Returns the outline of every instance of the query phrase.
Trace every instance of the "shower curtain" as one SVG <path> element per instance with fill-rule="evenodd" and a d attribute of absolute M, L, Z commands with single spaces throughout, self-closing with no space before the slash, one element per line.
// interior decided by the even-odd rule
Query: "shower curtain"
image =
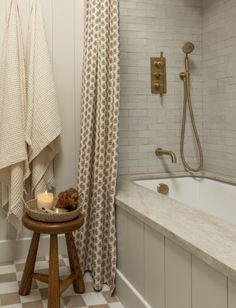
<path fill-rule="evenodd" d="M 83 271 L 91 270 L 94 280 L 94 288 L 99 291 L 102 287 L 102 283 L 107 283 L 113 291 L 114 286 L 116 267 L 116 245 L 115 222 L 115 211 L 114 204 L 117 169 L 118 120 L 119 114 L 119 29 L 118 0 L 86 0 L 86 17 L 82 96 L 82 121 L 80 147 L 80 154 L 78 170 L 78 189 L 83 193 L 83 201 L 81 205 L 81 210 L 85 218 L 85 224 L 77 233 L 77 245 Z"/>

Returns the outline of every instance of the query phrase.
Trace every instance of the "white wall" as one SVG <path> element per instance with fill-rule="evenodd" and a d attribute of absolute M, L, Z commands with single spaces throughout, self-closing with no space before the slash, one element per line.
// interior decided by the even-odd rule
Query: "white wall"
<path fill-rule="evenodd" d="M 191 41 L 195 44 L 195 51 L 189 56 L 191 60 L 191 72 L 192 102 L 204 153 L 204 170 L 231 176 L 236 176 L 236 127 L 235 123 L 236 113 L 236 7 L 236 0 L 177 0 L 173 1 L 161 0 L 120 0 L 121 14 L 121 107 L 119 153 L 119 174 L 130 174 L 184 170 L 179 155 L 180 130 L 182 111 L 183 88 L 178 76 L 183 69 L 183 55 L 181 48 L 184 42 Z M 161 101 L 160 96 L 151 94 L 150 87 L 150 57 L 159 55 L 160 51 L 164 51 L 167 61 L 167 93 Z M 176 151 L 178 161 L 176 165 L 170 164 L 170 159 L 166 157 L 162 160 L 158 159 L 153 152 L 157 146 Z M 192 129 L 188 126 L 187 130 L 186 147 L 187 157 L 191 162 L 198 153 L 192 141 Z"/>
<path fill-rule="evenodd" d="M 119 152 L 119 174 L 130 174 L 184 170 L 179 155 L 179 145 L 183 98 L 183 84 L 179 77 L 179 73 L 184 70 L 184 55 L 182 51 L 183 44 L 187 41 L 192 41 L 195 45 L 194 53 L 190 54 L 191 64 L 192 94 L 194 111 L 200 135 L 202 126 L 202 45 L 202 34 L 201 30 L 202 18 L 202 1 L 196 0 L 176 0 L 172 1 L 162 0 L 155 1 L 151 0 L 120 0 L 121 17 L 121 106 Z M 151 94 L 150 85 L 150 57 L 158 56 L 163 51 L 167 61 L 167 93 L 161 100 L 159 95 Z M 157 146 L 172 150 L 177 154 L 178 164 L 171 164 L 170 158 L 166 157 L 162 160 L 158 159 L 154 152 Z M 191 162 L 197 153 L 193 141 L 191 128 L 187 127 L 186 140 L 187 144 L 186 149 L 187 157 Z"/>
<path fill-rule="evenodd" d="M 42 5 L 48 41 L 54 68 L 54 72 L 58 96 L 58 100 L 63 127 L 61 152 L 56 160 L 55 170 L 57 185 L 57 192 L 76 185 L 80 120 L 81 86 L 81 73 L 82 63 L 83 41 L 84 9 L 84 0 L 41 0 Z M 18 0 L 19 7 L 24 35 L 26 41 L 26 36 L 30 10 L 31 0 Z M 11 0 L 0 0 L 0 52 L 1 52 L 4 27 L 9 6 Z M 7 225 L 5 218 L 0 218 L 0 246 L 6 244 L 6 241 L 14 235 L 13 229 Z M 24 238 L 29 233 L 23 233 Z"/>

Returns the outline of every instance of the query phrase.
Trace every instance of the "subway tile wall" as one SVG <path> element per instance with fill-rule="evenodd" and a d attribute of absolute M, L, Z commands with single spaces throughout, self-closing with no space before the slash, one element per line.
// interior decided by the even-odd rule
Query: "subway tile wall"
<path fill-rule="evenodd" d="M 121 53 L 121 100 L 119 146 L 119 174 L 131 174 L 172 171 L 184 171 L 179 154 L 179 146 L 183 99 L 183 85 L 179 77 L 179 73 L 184 70 L 184 55 L 181 49 L 185 41 L 192 41 L 195 45 L 194 53 L 190 54 L 191 62 L 192 94 L 193 104 L 196 120 L 200 135 L 202 136 L 202 54 L 202 2 L 198 0 L 120 0 Z M 159 95 L 151 94 L 150 85 L 150 57 L 158 56 L 162 50 L 167 61 L 167 94 L 161 99 Z M 192 128 L 187 124 L 186 143 L 187 160 L 194 163 L 197 152 L 192 133 Z M 175 151 L 178 160 L 178 164 L 171 164 L 169 157 L 157 158 L 154 153 L 156 146 Z"/>
<path fill-rule="evenodd" d="M 236 176 L 236 0 L 204 0 L 203 5 L 203 63 L 204 73 L 203 75 L 204 85 L 203 89 L 204 145 L 205 169 L 211 171 L 220 173 L 232 176 Z"/>

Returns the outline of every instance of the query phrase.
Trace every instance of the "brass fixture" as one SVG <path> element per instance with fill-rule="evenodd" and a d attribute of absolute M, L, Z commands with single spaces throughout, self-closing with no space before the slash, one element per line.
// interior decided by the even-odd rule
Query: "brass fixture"
<path fill-rule="evenodd" d="M 167 184 L 161 183 L 160 183 L 158 187 L 157 185 L 157 192 L 163 194 L 163 195 L 167 195 L 169 191 L 169 188 Z"/>
<path fill-rule="evenodd" d="M 163 56 L 163 52 L 161 52 L 160 57 L 155 57 L 151 58 L 151 92 L 154 94 L 159 94 L 162 96 L 165 92 L 166 94 L 166 60 Z"/>
<path fill-rule="evenodd" d="M 184 80 L 186 77 L 187 73 L 185 72 L 181 72 L 179 76 L 181 80 Z"/>
<path fill-rule="evenodd" d="M 159 59 L 155 61 L 154 60 L 154 65 L 155 67 L 160 69 L 163 68 L 163 64 L 164 66 L 163 61 L 163 52 L 161 52 L 161 57 L 156 59 Z"/>
<path fill-rule="evenodd" d="M 176 163 L 177 161 L 175 153 L 173 151 L 165 150 L 161 148 L 157 148 L 155 151 L 156 156 L 159 156 L 157 157 L 164 155 L 169 155 L 171 158 L 172 163 Z"/>
<path fill-rule="evenodd" d="M 181 130 L 180 149 L 180 153 L 181 159 L 186 170 L 190 172 L 196 172 L 202 169 L 203 165 L 203 154 L 201 144 L 196 125 L 192 106 L 190 90 L 190 80 L 189 65 L 189 61 L 188 54 L 192 52 L 194 50 L 194 46 L 192 42 L 188 42 L 186 43 L 185 43 L 182 49 L 185 54 L 185 71 L 180 73 L 179 77 L 184 83 L 184 101 L 183 108 L 182 125 Z M 187 112 L 187 108 L 188 106 L 192 126 L 199 154 L 199 165 L 195 168 L 191 167 L 187 162 L 185 158 L 184 148 L 185 134 L 185 129 Z"/>
<path fill-rule="evenodd" d="M 195 48 L 193 43 L 191 42 L 186 42 L 183 47 L 182 49 L 185 54 L 187 55 L 193 51 L 194 49 Z"/>
<path fill-rule="evenodd" d="M 161 73 L 154 72 L 156 73 L 152 74 L 158 79 L 159 77 L 160 79 L 162 75 L 161 74 Z"/>

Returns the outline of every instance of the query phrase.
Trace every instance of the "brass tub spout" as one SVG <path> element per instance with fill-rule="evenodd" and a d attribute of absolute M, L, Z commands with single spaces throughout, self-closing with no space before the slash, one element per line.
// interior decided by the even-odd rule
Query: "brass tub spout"
<path fill-rule="evenodd" d="M 173 151 L 165 150 L 161 148 L 157 148 L 155 152 L 156 156 L 159 156 L 157 157 L 164 155 L 169 155 L 171 158 L 172 163 L 176 163 L 177 161 L 177 159 L 175 153 Z"/>

